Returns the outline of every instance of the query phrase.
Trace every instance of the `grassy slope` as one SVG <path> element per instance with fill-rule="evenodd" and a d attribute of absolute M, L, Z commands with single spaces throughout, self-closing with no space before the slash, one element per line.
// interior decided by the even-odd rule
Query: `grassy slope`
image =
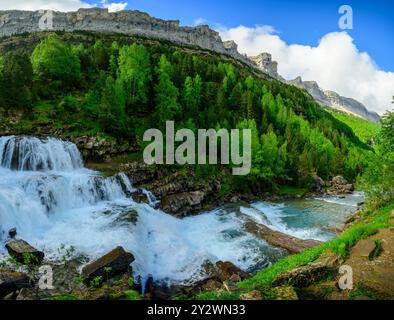
<path fill-rule="evenodd" d="M 305 251 L 299 254 L 290 256 L 274 264 L 268 268 L 260 272 L 255 276 L 238 284 L 242 291 L 247 292 L 255 289 L 260 290 L 269 298 L 265 293 L 269 292 L 267 289 L 278 275 L 283 272 L 297 267 L 305 265 L 317 259 L 324 251 L 329 250 L 346 257 L 348 250 L 360 240 L 374 234 L 379 230 L 389 227 L 394 226 L 394 222 L 391 218 L 391 213 L 394 208 L 394 202 L 377 211 L 363 211 L 361 220 L 332 241 L 323 244 L 319 246 Z M 220 292 L 209 292 L 197 296 L 196 299 L 206 300 L 227 299 L 238 299 L 240 294 L 231 294 Z"/>
<path fill-rule="evenodd" d="M 330 113 L 336 118 L 349 126 L 360 140 L 364 142 L 370 141 L 370 140 L 375 138 L 379 132 L 380 128 L 380 124 L 364 120 L 355 116 L 349 115 L 345 113 L 336 111 L 331 111 L 330 109 Z"/>

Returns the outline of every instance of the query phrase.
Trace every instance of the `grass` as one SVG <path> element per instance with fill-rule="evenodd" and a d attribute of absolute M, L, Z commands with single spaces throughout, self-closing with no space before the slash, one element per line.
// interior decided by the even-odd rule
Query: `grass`
<path fill-rule="evenodd" d="M 324 252 L 330 250 L 346 258 L 349 249 L 355 245 L 360 240 L 374 234 L 379 230 L 387 227 L 394 226 L 394 222 L 390 221 L 391 215 L 391 211 L 394 210 L 394 202 L 377 211 L 365 212 L 362 217 L 361 221 L 355 224 L 335 239 L 329 242 L 321 244 L 320 246 L 306 250 L 299 254 L 289 256 L 283 259 L 258 273 L 256 276 L 238 283 L 238 286 L 242 292 L 247 292 L 253 290 L 261 290 L 264 296 L 268 292 L 269 294 L 269 288 L 275 278 L 282 272 L 305 265 L 314 261 Z M 193 299 L 202 300 L 233 300 L 239 298 L 239 294 L 230 294 L 222 292 L 208 292 L 197 296 Z"/>
<path fill-rule="evenodd" d="M 346 124 L 351 128 L 356 135 L 361 141 L 365 142 L 369 141 L 377 136 L 380 130 L 380 124 L 361 119 L 361 118 L 337 111 L 330 111 L 334 117 Z"/>

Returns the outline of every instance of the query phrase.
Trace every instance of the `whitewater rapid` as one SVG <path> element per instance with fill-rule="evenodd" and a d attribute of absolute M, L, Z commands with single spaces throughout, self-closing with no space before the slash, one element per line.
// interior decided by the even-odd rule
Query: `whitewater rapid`
<path fill-rule="evenodd" d="M 250 207 L 228 206 L 196 216 L 179 219 L 155 209 L 159 201 L 149 191 L 144 190 L 150 201 L 150 205 L 137 203 L 131 199 L 135 190 L 127 176 L 121 173 L 111 177 L 104 177 L 98 172 L 84 168 L 83 160 L 76 146 L 72 143 L 52 138 L 44 139 L 10 136 L 0 138 L 0 243 L 0 257 L 6 257 L 4 246 L 9 229 L 16 227 L 20 237 L 46 253 L 47 258 L 55 260 L 60 258 L 59 248 L 72 246 L 76 249 L 75 254 L 94 259 L 121 245 L 135 256 L 133 264 L 134 276 L 141 276 L 143 280 L 151 275 L 156 281 L 187 282 L 204 278 L 202 266 L 206 261 L 230 261 L 244 270 L 254 272 L 287 255 L 282 249 L 275 248 L 245 231 L 243 218 L 247 216 L 274 229 L 306 239 L 328 240 L 335 235 L 324 229 L 326 222 L 336 220 L 322 213 L 319 221 L 307 221 L 312 214 L 308 212 L 290 210 L 296 205 L 256 203 Z M 304 222 L 292 223 L 299 213 Z M 341 221 L 346 217 L 345 213 L 337 219 Z"/>
<path fill-rule="evenodd" d="M 132 266 L 136 274 L 145 278 L 151 275 L 157 280 L 164 280 L 181 282 L 202 277 L 200 267 L 206 261 L 231 261 L 246 270 L 256 266 L 263 267 L 284 254 L 281 250 L 272 248 L 264 242 L 242 231 L 242 221 L 235 214 L 219 210 L 198 216 L 180 220 L 155 209 L 157 201 L 149 191 L 144 191 L 149 197 L 151 205 L 135 203 L 132 198 L 133 188 L 128 178 L 123 173 L 106 179 L 97 172 L 84 168 L 82 157 L 74 144 L 56 139 L 43 139 L 11 136 L 0 138 L 0 238 L 4 243 L 8 229 L 16 227 L 19 236 L 45 252 L 48 258 L 57 260 L 60 247 L 75 247 L 77 253 L 85 255 L 91 259 L 96 258 L 119 245 L 133 253 L 136 259 Z M 5 255 L 4 245 L 0 247 L 0 254 Z"/>

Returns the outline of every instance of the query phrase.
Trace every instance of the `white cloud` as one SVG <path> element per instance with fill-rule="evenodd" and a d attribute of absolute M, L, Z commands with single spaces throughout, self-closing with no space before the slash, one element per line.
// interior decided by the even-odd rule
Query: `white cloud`
<path fill-rule="evenodd" d="M 22 10 L 33 11 L 42 9 L 60 11 L 74 11 L 80 8 L 86 8 L 92 6 L 87 3 L 80 0 L 0 0 L 0 10 Z"/>
<path fill-rule="evenodd" d="M 234 40 L 239 46 L 240 51 L 249 55 L 256 55 L 263 52 L 269 52 L 279 64 L 279 72 L 285 79 L 293 79 L 299 75 L 305 80 L 316 80 L 324 90 L 333 90 L 346 97 L 351 97 L 365 104 L 368 108 L 381 114 L 392 107 L 391 103 L 394 92 L 394 72 L 388 72 L 381 70 L 367 53 L 359 51 L 349 34 L 345 32 L 328 33 L 321 39 L 316 47 L 295 44 L 289 45 L 281 39 L 271 26 L 257 26 L 253 28 L 240 26 L 235 28 L 229 29 L 223 27 L 217 28 L 224 40 Z"/>
<path fill-rule="evenodd" d="M 201 17 L 199 18 L 198 18 L 193 22 L 194 26 L 197 26 L 207 24 L 208 21 L 205 19 Z"/>
<path fill-rule="evenodd" d="M 113 2 L 114 3 L 110 3 L 106 0 L 104 0 L 101 2 L 104 8 L 108 8 L 108 11 L 111 12 L 115 12 L 124 10 L 127 7 L 128 3 L 126 2 L 121 2 L 117 3 Z"/>

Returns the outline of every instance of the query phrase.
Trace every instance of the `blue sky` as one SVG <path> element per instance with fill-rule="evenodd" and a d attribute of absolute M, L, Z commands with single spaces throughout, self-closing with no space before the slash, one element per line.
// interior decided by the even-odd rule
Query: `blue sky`
<path fill-rule="evenodd" d="M 232 0 L 191 0 L 187 1 L 171 0 L 113 0 L 109 2 L 128 2 L 128 8 L 145 11 L 154 16 L 165 19 L 179 19 L 183 25 L 192 25 L 197 18 L 204 18 L 211 26 L 222 25 L 229 27 L 235 27 L 241 25 L 252 27 L 256 25 L 271 25 L 279 32 L 282 39 L 289 44 L 299 44 L 315 46 L 320 38 L 330 32 L 339 31 L 338 24 L 339 15 L 338 8 L 344 4 L 352 5 L 354 16 L 354 29 L 348 32 L 355 42 L 360 51 L 366 51 L 375 61 L 379 67 L 387 71 L 394 71 L 394 0 L 331 0 L 327 1 L 305 0 L 250 0 L 246 1 Z M 88 3 L 97 3 L 97 1 L 89 0 Z"/>

